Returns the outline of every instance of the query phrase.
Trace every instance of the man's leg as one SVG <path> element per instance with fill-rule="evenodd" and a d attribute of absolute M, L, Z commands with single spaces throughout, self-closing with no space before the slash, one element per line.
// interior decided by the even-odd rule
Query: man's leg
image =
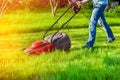
<path fill-rule="evenodd" d="M 99 20 L 99 24 L 103 27 L 108 39 L 108 42 L 114 41 L 115 39 L 115 38 L 112 31 L 106 21 L 105 17 L 104 16 L 104 12 L 103 12 L 100 17 Z"/>
<path fill-rule="evenodd" d="M 92 14 L 90 21 L 89 27 L 90 31 L 89 32 L 89 36 L 88 40 L 86 44 L 86 47 L 92 47 L 95 41 L 96 33 L 96 26 L 99 18 L 101 14 L 102 11 L 103 13 L 103 9 L 100 7 L 103 5 L 99 4 L 94 4 L 94 8 Z"/>

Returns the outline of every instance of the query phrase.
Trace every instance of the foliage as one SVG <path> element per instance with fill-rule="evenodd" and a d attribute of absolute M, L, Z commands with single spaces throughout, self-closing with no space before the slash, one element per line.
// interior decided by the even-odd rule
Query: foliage
<path fill-rule="evenodd" d="M 113 1 L 120 1 L 118 0 L 110 0 Z"/>
<path fill-rule="evenodd" d="M 46 8 L 50 7 L 49 2 L 49 0 L 15 0 L 19 2 L 19 4 L 15 7 L 13 8 L 16 9 L 24 9 L 35 10 L 40 8 L 44 8 L 48 7 Z M 65 7 L 66 3 L 67 3 L 66 0 L 61 0 L 59 4 L 60 7 Z M 1 0 L 0 1 L 1 3 Z M 14 6 L 14 5 L 13 4 L 13 6 Z"/>
<path fill-rule="evenodd" d="M 119 6 L 114 9 L 110 9 L 110 11 L 108 12 L 115 14 L 120 14 L 120 6 Z"/>
<path fill-rule="evenodd" d="M 4 14 L 5 13 L 9 10 L 8 9 L 15 7 L 19 2 L 18 0 L 0 0 L 0 20 Z M 14 5 L 14 6 L 13 7 L 13 5 Z"/>
<path fill-rule="evenodd" d="M 83 9 L 86 9 L 84 10 L 88 9 L 92 9 L 93 8 L 93 4 L 94 3 L 90 2 L 88 3 L 84 5 L 83 4 Z"/>

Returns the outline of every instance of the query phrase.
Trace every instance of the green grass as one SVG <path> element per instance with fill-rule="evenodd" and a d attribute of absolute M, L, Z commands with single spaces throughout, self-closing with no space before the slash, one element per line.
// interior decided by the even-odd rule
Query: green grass
<path fill-rule="evenodd" d="M 50 12 L 46 11 L 42 13 L 42 11 L 38 12 L 29 12 L 19 11 L 12 13 L 11 13 L 4 15 L 0 22 L 0 26 L 2 26 L 0 30 L 0 80 L 119 80 L 120 78 L 119 76 L 120 72 L 120 32 L 119 34 L 120 28 L 120 24 L 119 15 L 114 15 L 106 12 L 107 20 L 111 26 L 111 27 L 116 38 L 116 41 L 112 43 L 108 44 L 103 44 L 107 40 L 106 36 L 104 32 L 98 28 L 97 27 L 97 32 L 96 41 L 93 49 L 82 49 L 82 46 L 84 46 L 86 41 L 88 37 L 88 22 L 89 22 L 85 16 L 81 13 L 77 14 L 73 20 L 67 25 L 70 29 L 69 30 L 65 29 L 61 30 L 61 32 L 64 32 L 68 34 L 72 42 L 72 45 L 70 50 L 66 52 L 57 50 L 51 53 L 47 54 L 43 53 L 40 55 L 28 55 L 24 53 L 21 49 L 25 47 L 27 47 L 33 42 L 37 40 L 42 40 L 42 37 L 45 31 L 54 21 L 60 15 L 63 10 L 62 8 L 58 13 L 56 17 L 52 17 Z M 64 19 L 58 23 L 54 29 L 58 28 L 62 23 L 64 21 L 73 13 L 71 12 L 67 14 L 69 15 L 65 15 Z M 56 30 L 54 30 L 49 33 L 52 33 Z M 90 13 L 86 14 L 90 16 Z M 17 33 L 22 33 L 20 34 Z"/>
<path fill-rule="evenodd" d="M 24 33 L 35 32 L 39 32 L 45 30 L 52 25 L 54 21 L 58 18 L 65 9 L 60 9 L 59 11 L 58 9 L 58 14 L 54 17 L 52 16 L 50 11 L 48 10 L 47 12 L 46 10 L 42 11 L 43 10 L 37 11 L 16 11 L 15 13 L 15 11 L 4 15 L 2 19 L 0 21 L 1 30 L 0 28 L 0 34 L 11 33 Z M 70 23 L 68 25 L 67 24 L 68 28 L 74 28 L 72 29 L 77 28 L 88 27 L 88 25 L 90 17 L 91 11 L 85 11 L 83 10 L 77 14 L 74 19 L 72 19 Z M 116 15 L 110 13 L 106 13 L 107 18 L 107 22 L 108 21 L 110 25 L 115 26 L 119 26 L 120 24 L 119 15 L 120 17 L 119 13 L 118 15 L 114 14 Z M 73 13 L 73 11 L 71 10 L 65 15 L 64 16 L 53 29 L 56 29 L 62 25 L 64 21 L 65 22 Z"/>

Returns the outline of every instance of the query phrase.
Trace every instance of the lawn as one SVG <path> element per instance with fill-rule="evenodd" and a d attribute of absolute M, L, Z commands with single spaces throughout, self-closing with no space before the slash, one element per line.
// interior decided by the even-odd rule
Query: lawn
<path fill-rule="evenodd" d="M 119 34 L 120 28 L 120 19 L 119 21 L 120 16 L 119 14 L 115 14 L 115 15 L 112 13 L 106 12 L 107 20 L 111 27 L 116 38 L 116 41 L 112 43 L 108 44 L 103 43 L 108 40 L 107 39 L 105 34 L 101 27 L 97 27 L 97 32 L 96 41 L 93 49 L 82 49 L 82 46 L 84 46 L 86 41 L 88 37 L 88 24 L 89 20 L 88 19 L 91 11 L 86 11 L 81 12 L 75 16 L 75 18 L 67 25 L 65 29 L 61 30 L 61 32 L 64 32 L 68 34 L 71 40 L 72 44 L 72 45 L 69 51 L 65 52 L 66 51 L 59 51 L 57 50 L 48 54 L 43 53 L 40 55 L 29 55 L 25 54 L 22 50 L 22 48 L 27 47 L 33 42 L 37 40 L 42 40 L 42 37 L 45 31 L 58 17 L 64 10 L 65 9 L 60 9 L 55 17 L 52 16 L 49 10 L 37 11 L 20 11 L 10 12 L 4 15 L 0 22 L 1 29 L 0 30 L 0 80 L 119 80 L 120 78 L 119 73 L 120 75 L 120 32 Z M 55 27 L 50 33 L 54 33 L 57 28 L 74 12 L 70 11 Z M 87 19 L 83 13 L 83 12 L 88 16 Z"/>

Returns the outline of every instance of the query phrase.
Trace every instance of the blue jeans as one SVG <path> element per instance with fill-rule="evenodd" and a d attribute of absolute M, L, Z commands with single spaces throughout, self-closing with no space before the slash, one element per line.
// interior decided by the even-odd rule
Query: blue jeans
<path fill-rule="evenodd" d="M 105 19 L 104 14 L 104 10 L 107 5 L 103 5 L 98 3 L 94 4 L 93 5 L 93 9 L 94 7 L 90 21 L 89 26 L 90 31 L 89 32 L 89 36 L 88 40 L 86 44 L 86 46 L 91 47 L 93 46 L 95 41 L 96 35 L 96 28 L 98 21 L 99 23 L 104 29 L 106 33 L 108 40 L 108 41 L 116 38 L 114 37 L 112 32 L 110 28 Z"/>

